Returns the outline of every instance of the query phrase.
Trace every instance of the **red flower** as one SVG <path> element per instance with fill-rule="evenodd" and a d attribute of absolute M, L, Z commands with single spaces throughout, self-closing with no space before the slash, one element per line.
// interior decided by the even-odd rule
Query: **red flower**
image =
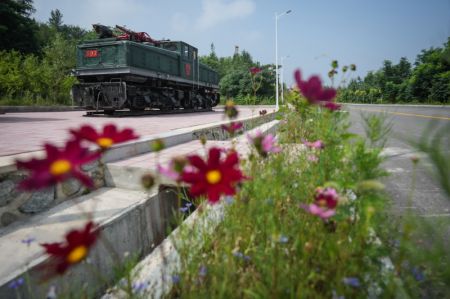
<path fill-rule="evenodd" d="M 80 166 L 88 163 L 99 158 L 101 153 L 91 153 L 86 149 L 81 147 L 79 141 L 74 140 L 66 143 L 65 148 L 60 149 L 50 144 L 45 144 L 45 149 L 47 157 L 43 159 L 38 159 L 34 158 L 28 161 L 21 161 L 17 160 L 16 163 L 18 169 L 26 169 L 30 171 L 31 175 L 19 184 L 19 188 L 25 190 L 35 190 L 47 187 L 72 177 L 77 179 L 86 186 L 90 188 L 93 187 L 93 183 L 91 179 L 80 170 Z"/>
<path fill-rule="evenodd" d="M 222 125 L 222 129 L 226 130 L 229 134 L 233 134 L 242 128 L 243 126 L 242 122 L 232 122 L 228 125 Z"/>
<path fill-rule="evenodd" d="M 262 70 L 261 68 L 257 67 L 251 67 L 249 70 L 252 75 L 255 75 L 261 72 Z"/>
<path fill-rule="evenodd" d="M 301 78 L 301 74 L 300 70 L 296 70 L 294 74 L 295 79 L 298 87 L 303 96 L 307 99 L 310 104 L 318 104 L 323 106 L 331 110 L 339 109 L 339 105 L 332 102 L 332 101 L 336 96 L 336 90 L 332 88 L 323 88 L 320 78 L 317 76 L 313 76 L 308 79 L 308 81 L 303 81 Z"/>
<path fill-rule="evenodd" d="M 85 225 L 84 229 L 78 230 L 73 230 L 65 235 L 66 242 L 49 243 L 41 244 L 45 249 L 50 258 L 49 262 L 45 266 L 51 270 L 52 274 L 62 274 L 71 266 L 80 262 L 87 257 L 90 249 L 98 238 L 97 226 L 91 221 Z"/>
<path fill-rule="evenodd" d="M 188 160 L 195 170 L 189 171 L 184 170 L 181 176 L 182 181 L 191 184 L 190 193 L 192 196 L 197 197 L 203 195 L 207 195 L 209 202 L 213 204 L 219 201 L 221 194 L 234 195 L 236 192 L 235 185 L 245 179 L 239 167 L 239 159 L 238 154 L 234 151 L 228 152 L 224 160 L 220 159 L 222 150 L 218 148 L 211 148 L 209 151 L 209 156 L 206 162 L 198 155 L 189 156 Z"/>
<path fill-rule="evenodd" d="M 115 144 L 139 138 L 134 133 L 132 129 L 125 129 L 122 131 L 118 131 L 117 127 L 113 124 L 104 125 L 103 132 L 99 133 L 92 127 L 88 125 L 82 126 L 79 131 L 73 130 L 70 131 L 75 137 L 81 140 L 87 140 L 96 144 L 102 149 L 106 149 L 110 147 Z"/>

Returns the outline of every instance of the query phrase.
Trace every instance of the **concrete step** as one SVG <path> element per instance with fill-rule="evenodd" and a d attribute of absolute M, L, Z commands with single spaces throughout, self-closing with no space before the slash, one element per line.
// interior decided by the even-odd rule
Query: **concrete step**
<path fill-rule="evenodd" d="M 86 213 L 92 213 L 93 220 L 100 225 L 101 236 L 107 240 L 113 247 L 117 255 L 122 257 L 125 252 L 135 253 L 141 256 L 148 253 L 163 240 L 167 233 L 167 229 L 173 210 L 177 209 L 178 201 L 176 193 L 169 189 L 159 192 L 155 190 L 148 192 L 128 190 L 117 188 L 101 188 L 91 193 L 73 200 L 67 201 L 45 212 L 31 218 L 27 221 L 9 226 L 0 233 L 0 284 L 0 298 L 17 298 L 14 290 L 8 287 L 9 283 L 21 277 L 27 280 L 26 284 L 18 290 L 22 298 L 44 298 L 48 290 L 49 285 L 64 285 L 81 286 L 89 281 L 87 288 L 94 292 L 98 292 L 102 286 L 88 269 L 93 267 L 98 270 L 107 281 L 111 281 L 113 274 L 112 266 L 118 263 L 113 257 L 110 248 L 100 241 L 96 243 L 90 254 L 89 263 L 83 262 L 73 267 L 68 274 L 43 284 L 39 283 L 42 277 L 42 273 L 38 268 L 46 261 L 47 257 L 39 243 L 59 242 L 64 240 L 64 236 L 69 230 L 81 228 L 87 220 Z M 37 239 L 28 246 L 21 241 L 30 238 Z M 28 294 L 28 289 L 33 290 L 33 294 Z"/>

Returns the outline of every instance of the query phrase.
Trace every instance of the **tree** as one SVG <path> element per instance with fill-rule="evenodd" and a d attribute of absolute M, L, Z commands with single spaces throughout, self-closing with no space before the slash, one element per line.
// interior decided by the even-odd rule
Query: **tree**
<path fill-rule="evenodd" d="M 60 31 L 61 27 L 62 27 L 63 23 L 62 19 L 63 15 L 58 8 L 57 10 L 52 10 L 50 14 L 52 14 L 51 15 L 48 21 L 49 25 L 57 31 Z"/>
<path fill-rule="evenodd" d="M 34 11 L 32 0 L 22 0 L 18 1 L 12 0 L 2 0 L 0 3 L 0 50 L 16 50 L 22 53 L 38 53 L 38 45 L 36 37 L 37 26 L 36 22 L 29 17 Z"/>

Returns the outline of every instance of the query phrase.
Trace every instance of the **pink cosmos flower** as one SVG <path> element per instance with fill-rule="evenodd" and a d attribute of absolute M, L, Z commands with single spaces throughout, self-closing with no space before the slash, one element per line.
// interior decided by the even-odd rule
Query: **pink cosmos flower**
<path fill-rule="evenodd" d="M 180 181 L 181 179 L 181 174 L 185 171 L 193 171 L 193 167 L 187 164 L 188 162 L 187 158 L 183 157 L 174 157 L 169 163 L 167 167 L 163 167 L 162 165 L 158 164 L 157 167 L 158 172 L 163 175 L 172 180 L 176 181 Z"/>
<path fill-rule="evenodd" d="M 325 220 L 335 215 L 336 211 L 336 207 L 339 199 L 337 192 L 334 188 L 320 188 L 320 187 L 316 189 L 315 199 L 314 203 L 308 205 L 302 204 L 301 207 L 306 211 L 313 215 L 319 216 L 321 218 Z"/>
<path fill-rule="evenodd" d="M 301 205 L 302 208 L 306 211 L 313 215 L 319 216 L 321 218 L 325 220 L 335 215 L 336 211 L 333 209 L 329 209 L 323 208 L 318 205 L 314 203 L 307 205 Z"/>
<path fill-rule="evenodd" d="M 174 170 L 173 166 L 173 162 L 171 160 L 168 165 L 167 167 L 163 167 L 162 165 L 158 164 L 157 167 L 158 172 L 163 175 L 170 179 L 177 181 L 180 177 L 180 174 Z"/>
<path fill-rule="evenodd" d="M 313 76 L 308 79 L 308 81 L 303 81 L 301 77 L 301 73 L 299 69 L 297 69 L 294 74 L 295 79 L 298 87 L 303 96 L 307 99 L 310 104 L 315 104 L 320 105 L 324 107 L 333 111 L 339 109 L 340 105 L 333 103 L 333 100 L 336 96 L 336 90 L 332 88 L 323 88 L 321 80 L 318 76 Z"/>
<path fill-rule="evenodd" d="M 313 142 L 305 141 L 303 142 L 307 147 L 315 149 L 323 149 L 324 147 L 324 143 L 320 140 L 318 140 Z"/>
<path fill-rule="evenodd" d="M 318 157 L 314 155 L 309 155 L 307 158 L 308 161 L 314 162 L 318 162 Z"/>
<path fill-rule="evenodd" d="M 264 136 L 261 131 L 257 131 L 254 136 L 247 135 L 247 137 L 250 143 L 254 145 L 258 153 L 263 157 L 267 157 L 269 153 L 277 153 L 281 151 L 280 147 L 276 145 L 276 138 L 272 134 L 268 134 Z"/>
<path fill-rule="evenodd" d="M 226 130 L 229 134 L 233 135 L 235 133 L 243 127 L 243 123 L 241 122 L 232 122 L 228 125 L 222 125 L 222 129 Z"/>

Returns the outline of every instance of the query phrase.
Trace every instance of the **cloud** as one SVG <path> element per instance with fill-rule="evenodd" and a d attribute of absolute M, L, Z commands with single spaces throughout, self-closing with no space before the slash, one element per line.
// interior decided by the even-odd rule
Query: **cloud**
<path fill-rule="evenodd" d="M 231 1 L 219 0 L 202 0 L 202 12 L 196 24 L 197 29 L 201 30 L 205 30 L 223 22 L 228 21 L 232 19 L 239 18 L 243 18 L 252 14 L 255 10 L 256 6 L 253 0 L 235 0 Z"/>

